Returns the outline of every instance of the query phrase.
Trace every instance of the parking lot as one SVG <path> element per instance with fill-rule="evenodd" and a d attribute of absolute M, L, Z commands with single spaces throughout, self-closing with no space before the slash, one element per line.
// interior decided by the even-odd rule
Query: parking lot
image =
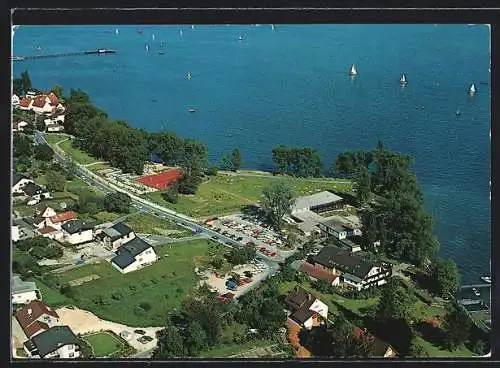
<path fill-rule="evenodd" d="M 267 277 L 269 270 L 266 265 L 262 262 L 254 260 L 249 264 L 235 266 L 230 273 L 223 276 L 215 273 L 213 270 L 206 270 L 201 274 L 205 276 L 200 282 L 200 284 L 207 284 L 212 290 L 216 291 L 221 295 L 228 293 L 232 293 L 237 298 L 249 290 L 257 286 L 261 281 Z M 243 283 L 233 290 L 229 289 L 226 285 L 226 283 L 231 277 L 233 273 L 237 273 L 241 279 L 248 279 L 252 281 Z"/>
<path fill-rule="evenodd" d="M 206 224 L 214 231 L 233 239 L 241 244 L 255 247 L 257 251 L 267 256 L 272 259 L 280 260 L 287 252 L 283 253 L 282 248 L 286 241 L 285 237 L 276 233 L 258 219 L 254 217 L 242 215 L 232 215 L 212 220 Z"/>

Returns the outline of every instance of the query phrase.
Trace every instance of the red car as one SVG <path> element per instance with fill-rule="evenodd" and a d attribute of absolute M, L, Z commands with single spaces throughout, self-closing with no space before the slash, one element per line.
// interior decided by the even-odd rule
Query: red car
<path fill-rule="evenodd" d="M 266 250 L 266 248 L 265 247 L 261 247 L 258 249 L 262 252 L 265 252 Z"/>
<path fill-rule="evenodd" d="M 270 255 L 270 256 L 275 257 L 276 256 L 276 252 L 272 252 Z"/>

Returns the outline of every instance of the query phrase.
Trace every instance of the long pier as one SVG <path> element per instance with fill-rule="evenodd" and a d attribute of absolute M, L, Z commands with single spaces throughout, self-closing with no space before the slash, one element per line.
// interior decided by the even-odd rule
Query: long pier
<path fill-rule="evenodd" d="M 64 57 L 84 55 L 92 55 L 96 54 L 100 55 L 107 54 L 115 54 L 117 51 L 110 49 L 97 49 L 97 50 L 66 53 L 47 54 L 43 55 L 21 56 L 12 56 L 12 61 L 19 61 L 37 59 L 49 58 L 58 57 Z"/>
<path fill-rule="evenodd" d="M 481 288 L 491 287 L 491 284 L 485 283 L 483 284 L 465 285 L 464 284 L 461 288 L 462 290 L 464 289 Z"/>

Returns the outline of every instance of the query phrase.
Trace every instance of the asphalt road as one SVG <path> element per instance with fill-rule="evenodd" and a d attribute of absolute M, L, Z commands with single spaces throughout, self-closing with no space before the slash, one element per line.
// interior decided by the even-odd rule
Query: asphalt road
<path fill-rule="evenodd" d="M 193 232 L 207 235 L 214 240 L 231 247 L 243 247 L 244 245 L 237 242 L 230 238 L 202 226 L 193 220 L 189 220 L 183 217 L 179 216 L 173 211 L 168 211 L 153 207 L 132 198 L 132 205 L 140 211 L 154 215 L 161 218 L 167 218 L 172 220 L 180 226 L 191 229 Z M 115 190 L 110 187 L 105 185 L 84 171 L 79 164 L 76 164 L 76 174 L 86 183 L 98 189 L 106 194 L 115 192 Z M 267 265 L 272 275 L 279 270 L 279 266 L 277 262 L 263 255 L 259 255 L 256 257 Z M 48 144 L 43 134 L 39 131 L 35 131 L 35 142 L 38 144 Z M 54 159 L 63 165 L 66 159 L 58 153 L 55 149 L 54 152 Z"/>

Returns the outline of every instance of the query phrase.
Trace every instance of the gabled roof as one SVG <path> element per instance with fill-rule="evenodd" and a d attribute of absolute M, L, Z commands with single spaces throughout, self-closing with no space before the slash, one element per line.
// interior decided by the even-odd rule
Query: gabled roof
<path fill-rule="evenodd" d="M 25 345 L 30 352 L 38 351 L 39 355 L 43 357 L 55 351 L 61 347 L 67 345 L 79 345 L 79 341 L 71 329 L 67 326 L 55 326 L 43 332 L 26 342 Z"/>
<path fill-rule="evenodd" d="M 394 354 L 396 353 L 394 348 L 388 343 L 381 340 L 377 337 L 373 335 L 369 332 L 358 327 L 355 327 L 353 331 L 353 336 L 358 339 L 362 338 L 362 336 L 366 336 L 368 339 L 372 341 L 375 347 L 374 357 L 384 357 L 387 352 L 387 351 L 390 347 L 392 351 L 393 349 Z"/>
<path fill-rule="evenodd" d="M 309 305 L 305 305 L 296 311 L 292 314 L 290 316 L 292 319 L 300 324 L 303 324 L 315 314 L 317 314 L 315 312 L 310 310 L 309 308 L 312 304 L 315 301 L 308 301 L 310 302 L 305 303 Z"/>
<path fill-rule="evenodd" d="M 295 311 L 303 307 L 307 302 L 311 302 L 309 306 L 313 303 L 316 297 L 306 290 L 300 287 L 296 291 L 287 295 L 285 299 L 285 302 L 291 311 Z"/>
<path fill-rule="evenodd" d="M 111 228 L 117 231 L 121 236 L 127 235 L 131 232 L 133 232 L 133 229 L 129 227 L 129 226 L 122 222 L 121 222 L 114 224 Z"/>
<path fill-rule="evenodd" d="M 51 106 L 57 106 L 59 103 L 57 96 L 52 92 L 51 92 L 46 96 L 49 98 Z"/>
<path fill-rule="evenodd" d="M 20 173 L 14 172 L 12 175 L 12 186 L 16 185 L 17 183 L 23 179 L 31 180 L 24 175 Z"/>
<path fill-rule="evenodd" d="M 314 278 L 318 280 L 322 280 L 327 281 L 330 285 L 336 278 L 337 280 L 338 276 L 323 270 L 314 267 L 314 266 L 307 262 L 303 262 L 300 266 L 299 271 L 303 272 L 309 276 Z"/>
<path fill-rule="evenodd" d="M 45 192 L 44 191 L 40 186 L 32 182 L 29 182 L 24 186 L 22 190 L 26 195 L 31 196 L 38 194 Z"/>
<path fill-rule="evenodd" d="M 63 224 L 61 227 L 64 231 L 70 234 L 74 234 L 78 232 L 87 230 L 91 230 L 93 227 L 81 220 L 75 219 L 77 220 L 71 220 Z"/>
<path fill-rule="evenodd" d="M 332 193 L 328 191 L 322 191 L 324 192 L 317 193 L 312 195 L 300 197 L 296 199 L 294 206 L 293 204 L 293 209 L 310 208 L 322 205 L 327 204 L 338 202 L 343 200 L 343 198 Z"/>
<path fill-rule="evenodd" d="M 33 105 L 31 106 L 41 108 L 45 106 L 46 102 L 46 96 L 44 95 L 39 95 L 34 98 Z"/>
<path fill-rule="evenodd" d="M 54 216 L 50 217 L 51 222 L 54 223 L 59 223 L 59 222 L 72 220 L 77 218 L 77 213 L 73 211 L 68 211 L 61 213 Z"/>
<path fill-rule="evenodd" d="M 33 300 L 22 308 L 17 311 L 15 315 L 21 327 L 28 337 L 32 337 L 33 331 L 31 330 L 27 330 L 28 327 L 36 321 L 42 316 L 46 314 L 58 319 L 60 318 L 57 313 L 51 308 L 43 302 L 39 300 Z"/>
<path fill-rule="evenodd" d="M 42 216 L 41 215 L 34 217 L 33 225 L 37 225 L 43 222 L 46 219 Z"/>
<path fill-rule="evenodd" d="M 117 249 L 116 254 L 117 254 L 111 261 L 115 264 L 122 269 L 124 269 L 135 261 L 135 257 L 146 250 L 152 246 L 138 237 L 135 238 L 124 244 Z"/>
<path fill-rule="evenodd" d="M 46 234 L 55 233 L 53 232 L 58 232 L 58 230 L 50 226 L 47 226 L 40 229 L 38 229 L 38 232 L 43 235 Z"/>
<path fill-rule="evenodd" d="M 326 246 L 315 256 L 310 258 L 312 262 L 317 263 L 329 268 L 336 268 L 345 273 L 347 273 L 357 277 L 362 280 L 366 277 L 366 276 L 375 265 L 376 264 L 371 263 L 342 249 L 334 246 Z"/>
<path fill-rule="evenodd" d="M 25 97 L 24 97 L 20 100 L 19 105 L 22 107 L 26 107 L 26 108 L 30 106 L 31 100 L 29 98 Z"/>
<path fill-rule="evenodd" d="M 19 293 L 33 291 L 37 290 L 36 283 L 34 282 L 23 281 L 19 275 L 12 275 L 11 280 L 11 292 L 14 293 Z"/>

